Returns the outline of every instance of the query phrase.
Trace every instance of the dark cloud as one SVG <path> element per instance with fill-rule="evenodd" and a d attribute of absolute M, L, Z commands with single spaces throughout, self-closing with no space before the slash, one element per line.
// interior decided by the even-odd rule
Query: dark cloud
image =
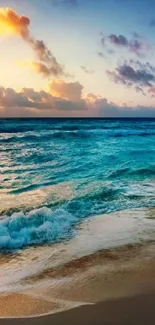
<path fill-rule="evenodd" d="M 155 81 L 155 77 L 154 75 L 150 73 L 145 70 L 136 70 L 132 67 L 128 65 L 123 65 L 117 68 L 117 70 L 118 74 L 126 81 L 124 82 L 129 82 L 138 83 L 145 86 L 151 86 L 153 81 Z"/>
<path fill-rule="evenodd" d="M 81 69 L 87 74 L 93 74 L 94 72 L 94 71 L 90 69 L 85 66 L 81 66 Z"/>
<path fill-rule="evenodd" d="M 140 93 L 145 96 L 146 96 L 145 92 L 144 92 L 143 88 L 142 88 L 138 86 L 135 87 L 136 92 Z"/>
<path fill-rule="evenodd" d="M 23 88 L 21 92 L 16 92 L 14 89 L 10 88 L 1 88 L 0 95 L 0 104 L 1 108 L 6 108 L 10 107 L 13 109 L 17 107 L 23 108 L 22 107 L 28 108 L 41 109 L 51 109 L 54 104 L 53 96 L 49 95 L 48 99 L 47 97 L 47 93 L 43 91 L 37 92 L 30 88 Z"/>
<path fill-rule="evenodd" d="M 109 44 L 115 47 L 120 47 L 128 49 L 131 52 L 137 55 L 137 56 L 141 56 L 145 55 L 150 48 L 150 46 L 138 33 L 134 32 L 133 34 L 133 38 L 129 40 L 123 35 L 110 34 L 109 36 L 103 36 L 102 34 L 101 42 L 103 47 L 104 47 L 107 53 L 109 50 L 112 51 L 111 49 L 108 49 Z"/>
<path fill-rule="evenodd" d="M 148 48 L 147 44 L 142 41 L 138 39 L 134 39 L 136 40 L 131 40 L 128 44 L 128 46 L 129 50 L 139 56 L 144 55 L 148 49 Z"/>
<path fill-rule="evenodd" d="M 150 71 L 151 73 L 155 73 L 155 65 L 154 67 L 151 63 L 147 62 L 144 63 L 143 61 L 143 63 L 138 60 L 134 60 L 133 59 L 129 60 L 129 63 L 134 66 L 134 67 L 138 69 Z"/>
<path fill-rule="evenodd" d="M 107 73 L 110 79 L 116 83 L 120 83 L 128 87 L 134 87 L 137 92 L 141 92 L 144 96 L 145 94 L 144 88 L 147 87 L 151 87 L 154 85 L 155 79 L 155 68 L 150 64 L 148 62 L 144 64 L 138 61 L 136 61 L 130 60 L 130 64 L 125 63 L 117 67 L 114 71 L 109 71 L 108 69 Z M 133 65 L 131 67 L 131 61 Z"/>
<path fill-rule="evenodd" d="M 0 87 L 0 116 L 23 116 L 23 112 L 26 112 L 26 117 L 29 112 L 30 117 L 34 112 L 34 115 L 40 114 L 39 111 L 44 115 L 47 111 L 50 113 L 55 112 L 73 110 L 73 111 L 84 110 L 86 109 L 86 104 L 77 91 L 74 90 L 74 96 L 69 95 L 64 98 L 58 96 L 54 96 L 49 92 L 42 90 L 37 92 L 32 88 L 23 88 L 20 92 L 16 92 L 13 88 L 6 88 Z M 78 85 L 74 87 L 78 88 Z"/>
<path fill-rule="evenodd" d="M 128 41 L 125 36 L 121 35 L 118 36 L 114 34 L 112 34 L 108 37 L 111 43 L 119 46 L 128 46 Z"/>
<path fill-rule="evenodd" d="M 96 100 L 95 104 L 97 113 L 99 117 L 127 117 L 142 117 L 155 117 L 155 107 L 150 106 L 148 107 L 144 106 L 128 107 L 127 105 L 121 106 L 119 106 L 114 103 L 109 102 L 106 98 L 104 98 Z"/>

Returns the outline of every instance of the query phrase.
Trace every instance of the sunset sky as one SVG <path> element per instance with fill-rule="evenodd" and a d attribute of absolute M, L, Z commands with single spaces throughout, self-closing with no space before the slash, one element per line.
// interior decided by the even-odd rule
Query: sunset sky
<path fill-rule="evenodd" d="M 55 116 L 109 117 L 120 116 L 155 117 L 155 0 L 149 0 L 37 0 L 0 0 L 0 113 L 0 117 Z"/>

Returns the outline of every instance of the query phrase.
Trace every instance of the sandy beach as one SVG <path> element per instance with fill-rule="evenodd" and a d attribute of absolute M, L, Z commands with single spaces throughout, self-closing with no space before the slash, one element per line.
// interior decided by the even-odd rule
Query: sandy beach
<path fill-rule="evenodd" d="M 125 324 L 147 324 L 146 320 L 153 316 L 153 311 L 155 292 L 155 254 L 154 249 L 155 245 L 154 238 L 154 209 L 147 210 L 125 211 L 116 214 L 93 217 L 87 220 L 79 227 L 76 235 L 67 242 L 61 243 L 54 246 L 46 245 L 35 249 L 31 248 L 20 252 L 20 254 L 9 255 L 3 255 L 1 259 L 1 278 L 4 285 L 1 289 L 0 300 L 0 320 L 1 324 L 8 322 L 18 325 L 19 321 L 24 323 L 31 322 L 35 324 L 49 322 L 56 324 L 75 324 L 81 322 L 81 324 Z M 117 222 L 114 223 L 114 218 L 117 214 Z M 31 257 L 31 263 L 27 263 Z"/>
<path fill-rule="evenodd" d="M 16 325 L 21 324 L 25 325 L 28 324 L 32 325 L 39 324 L 37 325 L 49 324 L 53 324 L 57 325 L 62 324 L 66 325 L 79 324 L 98 325 L 102 324 L 109 325 L 107 324 L 128 325 L 141 325 L 154 324 L 155 320 L 155 307 L 154 303 L 155 297 L 155 293 L 148 294 L 121 299 L 104 302 L 99 303 L 92 306 L 85 306 L 61 313 L 39 317 L 35 317 L 22 319 L 6 319 L 0 320 L 1 324 L 8 325 Z"/>
<path fill-rule="evenodd" d="M 149 324 L 154 324 L 155 318 L 155 280 L 154 276 L 155 268 L 155 261 L 153 256 L 147 254 L 154 250 L 154 243 L 149 243 L 148 245 L 142 246 L 138 245 L 125 247 L 118 250 L 108 251 L 106 253 L 102 251 L 80 259 L 66 265 L 58 270 L 59 279 L 63 277 L 64 282 L 61 280 L 58 285 L 54 286 L 51 280 L 47 283 L 41 286 L 28 289 L 23 292 L 18 292 L 9 294 L 1 295 L 0 300 L 0 323 L 3 324 L 28 324 L 52 324 L 85 324 Z M 107 271 L 103 265 L 107 261 Z M 51 269 L 51 279 L 55 276 Z M 126 254 L 128 249 L 128 255 Z"/>

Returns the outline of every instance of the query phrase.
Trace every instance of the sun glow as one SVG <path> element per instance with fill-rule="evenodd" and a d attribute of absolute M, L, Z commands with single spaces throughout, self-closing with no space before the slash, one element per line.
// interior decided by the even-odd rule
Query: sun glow
<path fill-rule="evenodd" d="M 0 35 L 5 36 L 9 36 L 13 34 L 16 34 L 17 32 L 15 26 L 13 26 L 13 25 L 10 18 L 9 17 L 9 11 L 8 7 L 7 9 L 2 9 L 1 7 L 0 12 Z"/>
<path fill-rule="evenodd" d="M 29 20 L 27 17 L 23 16 L 18 16 L 12 9 L 8 8 L 0 8 L 0 35 L 6 36 L 15 35 L 20 35 L 24 37 L 24 36 L 27 32 L 27 27 L 29 24 Z"/>

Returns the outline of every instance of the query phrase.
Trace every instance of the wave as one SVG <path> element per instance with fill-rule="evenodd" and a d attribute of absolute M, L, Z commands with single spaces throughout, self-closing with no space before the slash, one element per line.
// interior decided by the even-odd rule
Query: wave
<path fill-rule="evenodd" d="M 143 167 L 145 168 L 139 168 L 131 171 L 130 174 L 131 175 L 136 177 L 136 176 L 153 177 L 155 176 L 155 165 L 151 165 L 153 166 Z"/>
<path fill-rule="evenodd" d="M 109 179 L 114 178 L 114 179 L 128 174 L 130 172 L 130 168 L 129 167 L 125 167 L 123 168 L 117 169 L 111 172 L 109 176 L 108 177 Z"/>
<path fill-rule="evenodd" d="M 38 132 L 20 132 L 17 136 L 17 132 L 11 133 L 6 133 L 5 137 L 2 136 L 0 139 L 0 143 L 5 144 L 15 143 L 22 144 L 27 142 L 28 143 L 33 143 L 49 141 L 56 140 L 60 140 L 78 139 L 78 138 L 83 140 L 86 139 L 93 137 L 109 138 L 118 138 L 133 137 L 133 136 L 146 138 L 147 137 L 153 137 L 155 136 L 155 132 L 153 130 L 148 132 L 142 131 L 126 130 L 126 129 L 119 131 L 114 131 L 112 132 L 110 128 L 105 127 L 101 128 L 102 127 L 94 129 L 92 128 L 78 129 L 71 128 L 67 129 L 60 128 L 47 129 L 45 133 L 43 130 L 34 130 Z"/>
<path fill-rule="evenodd" d="M 42 208 L 33 210 L 26 214 L 22 212 L 17 213 L 13 213 L 10 217 L 7 216 L 0 220 L 0 250 L 7 251 L 20 249 L 27 246 L 34 245 L 39 245 L 47 243 L 55 243 L 67 239 L 72 234 L 73 226 L 78 222 L 78 218 L 69 213 L 62 209 L 59 209 L 54 212 L 48 208 L 44 207 Z"/>
<path fill-rule="evenodd" d="M 154 177 L 155 175 L 155 165 L 151 165 L 151 166 L 139 168 L 134 169 L 129 167 L 127 167 L 115 170 L 116 171 L 112 171 L 108 177 L 110 179 L 122 177 L 128 177 L 133 176 L 134 178 L 139 177 Z"/>
<path fill-rule="evenodd" d="M 116 138 L 123 137 L 127 137 L 132 136 L 130 137 L 134 136 L 143 137 L 155 136 L 155 132 L 151 131 L 149 132 L 139 131 L 141 132 L 137 131 L 131 131 L 126 130 L 122 131 L 113 133 L 110 132 L 110 134 L 111 136 Z"/>
<path fill-rule="evenodd" d="M 60 130 L 52 130 L 50 131 L 45 133 L 41 133 L 35 134 L 36 133 L 29 134 L 25 133 L 23 136 L 23 134 L 18 135 L 18 136 L 14 134 L 10 136 L 4 137 L 6 138 L 2 137 L 0 140 L 0 143 L 4 144 L 15 143 L 22 143 L 29 142 L 27 143 L 41 142 L 48 141 L 56 139 L 65 140 L 69 138 L 75 138 L 73 137 L 80 138 L 89 138 L 92 133 L 87 130 L 76 130 L 70 131 Z"/>

